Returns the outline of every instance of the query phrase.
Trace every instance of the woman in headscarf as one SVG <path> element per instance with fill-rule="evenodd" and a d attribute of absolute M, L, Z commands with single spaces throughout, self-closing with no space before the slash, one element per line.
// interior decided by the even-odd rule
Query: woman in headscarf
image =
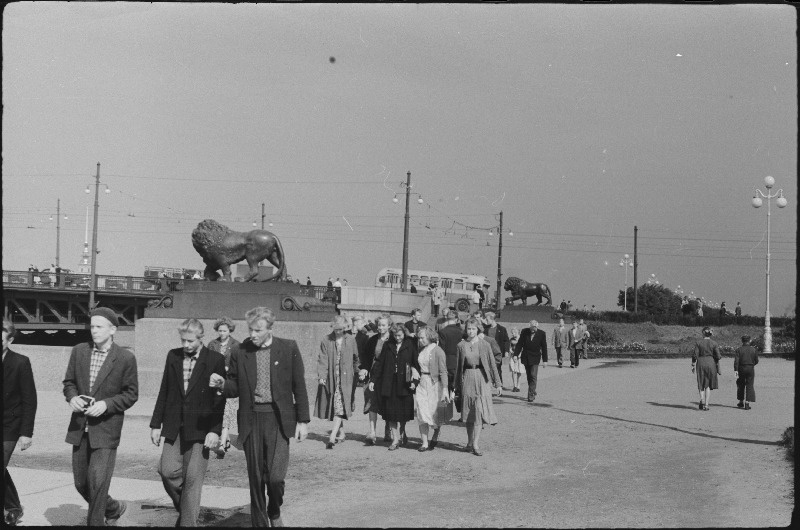
<path fill-rule="evenodd" d="M 345 317 L 336 314 L 331 324 L 332 332 L 321 341 L 317 364 L 318 390 L 314 414 L 317 418 L 332 420 L 333 425 L 326 448 L 331 450 L 336 443 L 343 442 L 345 437 L 344 421 L 349 418 L 352 413 L 351 404 L 351 391 L 354 373 L 357 369 L 358 363 L 358 353 L 355 339 L 352 335 L 344 333 L 348 324 Z"/>
<path fill-rule="evenodd" d="M 707 326 L 702 329 L 703 338 L 695 343 L 695 345 L 692 356 L 692 373 L 696 373 L 699 394 L 700 398 L 699 410 L 709 410 L 708 406 L 711 390 L 718 388 L 718 380 L 717 375 L 721 373 L 719 365 L 721 357 L 720 350 L 718 344 L 710 338 L 714 334 L 709 326 Z"/>

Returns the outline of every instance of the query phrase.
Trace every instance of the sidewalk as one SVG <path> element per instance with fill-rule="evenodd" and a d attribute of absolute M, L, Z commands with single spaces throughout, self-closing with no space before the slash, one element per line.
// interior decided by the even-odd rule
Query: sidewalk
<path fill-rule="evenodd" d="M 71 473 L 10 467 L 25 512 L 19 526 L 86 526 L 87 506 L 74 487 Z M 111 483 L 110 494 L 113 498 L 128 501 L 128 510 L 118 521 L 117 526 L 146 526 L 173 527 L 177 518 L 177 514 L 160 481 L 128 479 L 114 476 Z M 200 522 L 203 526 L 250 526 L 249 505 L 249 489 L 204 486 Z"/>

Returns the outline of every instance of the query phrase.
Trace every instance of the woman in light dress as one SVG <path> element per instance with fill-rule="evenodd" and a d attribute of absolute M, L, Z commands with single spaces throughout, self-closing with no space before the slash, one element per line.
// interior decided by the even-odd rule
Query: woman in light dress
<path fill-rule="evenodd" d="M 458 352 L 457 365 L 455 376 L 455 384 L 456 394 L 461 398 L 461 419 L 467 425 L 468 443 L 464 450 L 478 456 L 482 455 L 479 446 L 480 434 L 484 424 L 495 425 L 497 421 L 492 404 L 492 392 L 489 382 L 497 389 L 498 397 L 502 392 L 502 388 L 494 359 L 489 344 L 478 337 L 481 326 L 477 319 L 470 317 L 465 324 L 467 338 L 458 344 Z"/>
<path fill-rule="evenodd" d="M 711 390 L 718 388 L 718 379 L 717 375 L 721 373 L 719 365 L 721 358 L 720 350 L 718 344 L 710 338 L 714 334 L 709 326 L 705 326 L 702 331 L 704 338 L 696 342 L 692 356 L 692 373 L 696 373 L 698 389 L 700 400 L 699 405 L 699 409 L 709 411 L 708 406 Z"/>
<path fill-rule="evenodd" d="M 317 365 L 318 390 L 314 413 L 315 417 L 334 421 L 326 448 L 333 449 L 334 445 L 345 440 L 344 421 L 350 418 L 352 413 L 351 392 L 354 374 L 357 370 L 359 361 L 357 345 L 354 336 L 345 333 L 348 326 L 347 320 L 344 316 L 336 315 L 331 322 L 332 332 L 321 341 Z"/>
<path fill-rule="evenodd" d="M 416 416 L 419 426 L 421 441 L 421 445 L 418 451 L 422 452 L 433 449 L 438 441 L 441 424 L 446 419 L 439 417 L 440 403 L 450 403 L 445 353 L 438 345 L 438 333 L 430 326 L 418 330 L 418 339 L 420 350 L 418 357 L 418 363 L 420 371 L 420 381 L 414 397 L 416 412 Z M 433 433 L 429 440 L 429 430 L 433 428 Z"/>
<path fill-rule="evenodd" d="M 208 346 L 209 350 L 218 352 L 224 356 L 226 371 L 230 368 L 231 353 L 241 344 L 230 335 L 236 327 L 232 320 L 228 317 L 223 317 L 214 322 L 214 329 L 218 334 L 217 338 L 209 342 Z M 220 437 L 218 449 L 215 449 L 219 458 L 222 458 L 229 449 L 231 445 L 230 434 L 237 429 L 237 414 L 239 406 L 239 398 L 226 398 L 223 421 L 223 426 Z"/>
<path fill-rule="evenodd" d="M 520 378 L 525 375 L 525 369 L 518 355 L 517 357 L 512 356 L 509 359 L 509 366 L 511 371 L 513 388 L 512 387 L 512 392 L 520 392 Z M 511 328 L 510 345 L 510 350 L 513 352 L 520 336 L 519 329 L 515 327 Z"/>

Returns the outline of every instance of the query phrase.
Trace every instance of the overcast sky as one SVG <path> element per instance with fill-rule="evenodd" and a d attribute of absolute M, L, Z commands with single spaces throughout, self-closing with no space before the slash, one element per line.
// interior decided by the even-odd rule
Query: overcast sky
<path fill-rule="evenodd" d="M 285 250 L 290 275 L 323 284 L 329 276 L 347 278 L 351 285 L 372 285 L 379 268 L 402 265 L 404 198 L 391 202 L 410 170 L 414 192 L 410 228 L 410 268 L 485 274 L 495 286 L 497 270 L 497 213 L 504 213 L 503 274 L 548 283 L 555 298 L 611 310 L 625 281 L 619 258 L 634 251 L 634 225 L 639 226 L 639 284 L 652 273 L 663 283 L 732 307 L 740 299 L 746 314 L 761 314 L 765 306 L 766 207 L 756 211 L 749 202 L 766 175 L 774 176 L 790 207 L 772 210 L 771 312 L 777 316 L 794 309 L 797 212 L 797 68 L 795 10 L 782 6 L 390 5 L 62 3 L 8 4 L 3 16 L 3 269 L 45 268 L 56 260 L 56 201 L 61 200 L 61 266 L 77 269 L 84 243 L 86 206 L 92 207 L 95 166 L 111 192 L 100 197 L 98 274 L 142 275 L 145 265 L 203 267 L 189 236 L 200 219 L 213 218 L 240 232 L 261 224 L 261 203 Z"/>

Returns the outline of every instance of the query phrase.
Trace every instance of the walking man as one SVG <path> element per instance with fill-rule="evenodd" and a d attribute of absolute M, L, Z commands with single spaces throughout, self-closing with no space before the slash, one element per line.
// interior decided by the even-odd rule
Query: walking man
<path fill-rule="evenodd" d="M 4 318 L 2 334 L 3 394 L 4 423 L 3 428 L 4 456 L 4 523 L 10 526 L 16 526 L 23 515 L 23 511 L 17 491 L 8 470 L 8 463 L 17 443 L 23 452 L 31 446 L 37 405 L 37 395 L 31 365 L 29 358 L 9 349 L 15 335 L 15 328 L 12 322 Z"/>
<path fill-rule="evenodd" d="M 310 416 L 303 361 L 296 341 L 274 337 L 272 332 L 275 316 L 272 310 L 264 307 L 256 307 L 245 314 L 250 336 L 236 349 L 232 351 L 227 378 L 214 374 L 210 375 L 209 386 L 221 389 L 226 398 L 239 397 L 238 428 L 245 452 L 250 489 L 251 507 L 251 524 L 255 527 L 283 526 L 280 509 L 282 504 L 289 459 L 289 436 L 301 443 L 307 436 L 307 426 Z"/>
<path fill-rule="evenodd" d="M 164 444 L 158 470 L 165 489 L 179 514 L 176 526 L 190 527 L 197 526 L 204 478 L 209 458 L 209 450 L 217 447 L 222 427 L 225 398 L 208 389 L 205 383 L 212 374 L 225 375 L 225 363 L 224 356 L 210 350 L 202 344 L 204 329 L 201 322 L 193 318 L 185 320 L 178 328 L 183 348 L 175 348 L 168 352 L 160 389 L 150 423 L 152 444 L 159 446 L 163 436 Z"/>
<path fill-rule="evenodd" d="M 410 321 L 405 322 L 404 326 L 408 331 L 409 336 L 414 337 L 418 337 L 418 331 L 422 328 L 426 327 L 426 323 L 421 321 L 420 319 L 422 312 L 420 308 L 414 308 L 412 311 L 412 317 Z"/>
<path fill-rule="evenodd" d="M 546 367 L 548 359 L 546 333 L 542 330 L 538 329 L 538 322 L 531 319 L 529 328 L 522 330 L 514 352 L 515 357 L 521 357 L 522 364 L 525 366 L 528 385 L 528 402 L 532 402 L 536 399 L 537 390 L 538 369 L 541 361 L 543 367 Z"/>
<path fill-rule="evenodd" d="M 734 357 L 734 371 L 736 379 L 738 400 L 737 407 L 747 410 L 751 409 L 750 403 L 755 402 L 754 379 L 754 368 L 758 363 L 758 354 L 754 347 L 750 345 L 751 336 L 747 335 L 741 336 L 742 344 L 735 352 Z"/>
<path fill-rule="evenodd" d="M 449 310 L 447 314 L 447 321 L 444 327 L 439 330 L 439 345 L 445 352 L 448 375 L 448 385 L 452 398 L 455 386 L 455 373 L 457 366 L 458 353 L 457 346 L 461 342 L 464 332 L 458 322 L 458 313 L 454 310 Z"/>
<path fill-rule="evenodd" d="M 90 327 L 92 342 L 79 344 L 72 349 L 63 383 L 63 393 L 72 410 L 66 441 L 73 446 L 72 455 L 72 465 L 75 488 L 88 503 L 88 526 L 103 526 L 120 518 L 127 508 L 127 502 L 114 500 L 108 494 L 124 419 L 124 411 L 130 408 L 138 399 L 138 376 L 136 359 L 130 351 L 115 344 L 113 340 L 119 321 L 113 310 L 103 307 L 92 310 Z"/>
<path fill-rule="evenodd" d="M 573 326 L 569 333 L 570 363 L 570 368 L 577 368 L 579 365 L 579 361 L 582 356 L 582 352 L 584 343 L 583 338 L 583 333 L 577 320 L 573 320 Z"/>
<path fill-rule="evenodd" d="M 496 315 L 493 311 L 489 311 L 485 313 L 484 322 L 484 334 L 489 337 L 493 338 L 497 343 L 501 352 L 500 358 L 496 358 L 496 362 L 501 384 L 503 383 L 502 372 L 502 359 L 509 352 L 510 346 L 510 339 L 506 328 L 495 321 Z"/>
<path fill-rule="evenodd" d="M 561 368 L 563 364 L 563 357 L 562 350 L 565 348 L 569 348 L 569 331 L 565 326 L 563 319 L 559 319 L 559 325 L 555 328 L 553 336 L 553 344 L 557 354 L 558 367 Z"/>

